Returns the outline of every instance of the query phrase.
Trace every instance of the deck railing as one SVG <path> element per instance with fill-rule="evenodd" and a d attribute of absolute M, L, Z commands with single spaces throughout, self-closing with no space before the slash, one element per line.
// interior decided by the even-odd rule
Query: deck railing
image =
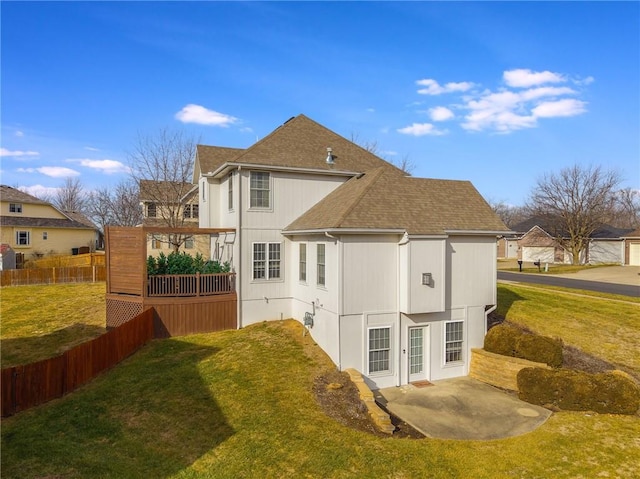
<path fill-rule="evenodd" d="M 208 296 L 220 294 L 227 294 L 235 291 L 235 273 L 227 273 L 205 274 L 195 273 L 197 274 L 155 275 L 148 276 L 147 287 L 147 297 L 191 297 Z"/>

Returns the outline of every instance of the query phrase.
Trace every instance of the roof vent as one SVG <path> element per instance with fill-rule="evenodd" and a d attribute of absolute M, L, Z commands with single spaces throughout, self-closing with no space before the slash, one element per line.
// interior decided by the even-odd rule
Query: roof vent
<path fill-rule="evenodd" d="M 332 149 L 331 147 L 327 147 L 327 154 L 326 163 L 332 165 L 334 164 L 334 158 L 332 154 Z"/>

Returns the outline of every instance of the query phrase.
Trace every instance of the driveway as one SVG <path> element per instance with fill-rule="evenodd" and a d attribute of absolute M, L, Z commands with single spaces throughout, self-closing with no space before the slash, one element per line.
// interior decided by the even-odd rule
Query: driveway
<path fill-rule="evenodd" d="M 399 387 L 381 389 L 374 392 L 377 402 L 386 407 L 388 411 L 421 432 L 428 437 L 446 439 L 473 440 L 485 440 L 505 438 L 527 433 L 535 429 L 545 422 L 552 413 L 548 410 L 519 400 L 516 396 L 468 377 L 434 381 L 432 386 L 420 387 L 410 385 Z"/>

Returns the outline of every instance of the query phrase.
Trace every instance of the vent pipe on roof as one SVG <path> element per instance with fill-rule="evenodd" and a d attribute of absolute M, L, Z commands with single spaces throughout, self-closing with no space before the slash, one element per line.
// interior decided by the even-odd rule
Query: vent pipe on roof
<path fill-rule="evenodd" d="M 326 163 L 332 165 L 334 164 L 334 158 L 332 154 L 332 149 L 331 147 L 327 147 L 327 154 Z"/>

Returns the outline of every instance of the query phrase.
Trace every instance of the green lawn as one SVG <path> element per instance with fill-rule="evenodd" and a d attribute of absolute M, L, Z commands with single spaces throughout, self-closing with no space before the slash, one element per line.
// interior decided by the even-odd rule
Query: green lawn
<path fill-rule="evenodd" d="M 32 362 L 57 355 L 68 349 L 89 339 L 99 336 L 105 332 L 106 306 L 105 298 L 106 290 L 106 283 L 74 283 L 54 285 L 38 285 L 0 288 L 0 361 L 3 367 Z"/>
<path fill-rule="evenodd" d="M 321 351 L 303 332 L 298 322 L 284 321 L 258 324 L 241 330 L 155 341 L 95 381 L 64 398 L 2 420 L 1 470 L 3 478 L 208 478 L 293 477 L 297 478 L 364 477 L 399 478 L 515 478 L 640 477 L 640 416 L 599 415 L 590 413 L 555 413 L 544 425 L 527 435 L 502 440 L 482 441 L 421 440 L 382 438 L 349 429 L 323 414 L 312 393 L 313 377 L 333 366 Z M 541 323 L 580 321 L 599 300 L 584 297 L 584 313 L 578 316 L 561 308 L 576 308 L 575 297 L 561 298 L 559 294 L 500 285 L 499 296 L 508 317 L 532 324 L 538 310 Z M 621 308 L 599 306 L 600 329 L 611 328 L 626 321 L 625 334 L 638 332 L 638 305 Z M 622 350 L 632 340 L 612 335 Z M 591 342 L 598 343 L 602 335 L 593 333 Z M 575 334 L 576 343 L 587 336 Z"/>

